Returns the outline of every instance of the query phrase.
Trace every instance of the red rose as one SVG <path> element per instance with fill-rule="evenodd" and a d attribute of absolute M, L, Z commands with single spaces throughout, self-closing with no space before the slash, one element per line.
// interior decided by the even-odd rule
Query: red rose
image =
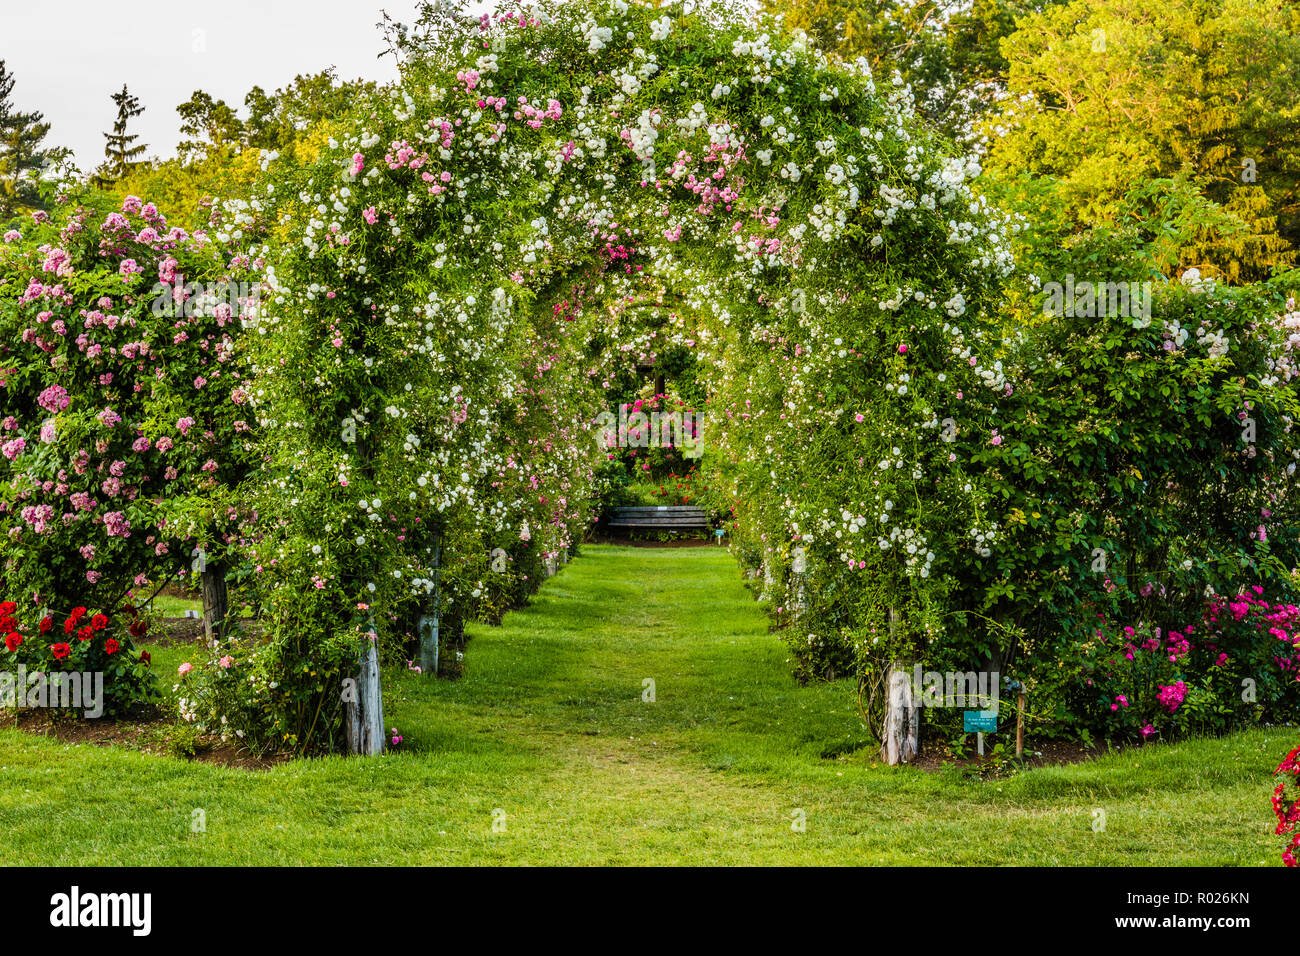
<path fill-rule="evenodd" d="M 121 611 L 129 617 L 134 618 L 138 612 L 134 605 L 130 603 L 122 605 Z"/>
<path fill-rule="evenodd" d="M 91 627 L 96 631 L 102 630 L 108 625 L 109 621 L 108 617 L 101 613 L 96 613 L 91 620 Z"/>
<path fill-rule="evenodd" d="M 139 662 L 145 665 L 145 666 L 149 666 L 151 662 L 151 655 L 146 651 L 142 651 L 140 655 Z"/>
<path fill-rule="evenodd" d="M 61 660 L 65 658 L 70 654 L 72 649 L 70 645 L 66 643 L 57 643 L 50 646 L 51 650 L 56 660 Z"/>
<path fill-rule="evenodd" d="M 93 634 L 93 628 L 88 625 L 80 628 L 77 632 L 78 639 L 82 641 L 88 640 Z"/>
<path fill-rule="evenodd" d="M 11 601 L 6 601 L 0 604 L 0 616 L 5 616 L 5 617 L 13 615 L 17 609 L 16 603 Z"/>
<path fill-rule="evenodd" d="M 146 634 L 148 627 L 145 621 L 140 618 L 131 622 L 128 628 L 128 630 L 132 637 L 138 638 L 142 637 Z"/>
<path fill-rule="evenodd" d="M 50 631 L 53 625 L 53 617 L 48 615 L 42 619 L 40 623 L 40 633 L 44 634 Z"/>
<path fill-rule="evenodd" d="M 73 617 L 70 617 L 66 620 L 63 628 L 66 634 L 71 634 L 76 630 L 77 624 L 77 618 Z"/>
<path fill-rule="evenodd" d="M 74 608 L 70 616 L 75 620 L 78 620 L 87 613 L 87 608 L 83 606 Z"/>
<path fill-rule="evenodd" d="M 23 641 L 23 636 L 15 632 L 10 632 L 5 639 L 5 645 L 10 652 L 15 651 L 20 646 Z"/>
<path fill-rule="evenodd" d="M 0 632 L 8 633 L 9 632 L 17 629 L 18 625 L 14 618 L 11 616 L 6 615 L 4 616 L 0 616 Z"/>
<path fill-rule="evenodd" d="M 117 652 L 120 647 L 119 642 L 113 638 L 108 638 L 105 642 L 105 650 L 107 654 L 111 655 Z"/>

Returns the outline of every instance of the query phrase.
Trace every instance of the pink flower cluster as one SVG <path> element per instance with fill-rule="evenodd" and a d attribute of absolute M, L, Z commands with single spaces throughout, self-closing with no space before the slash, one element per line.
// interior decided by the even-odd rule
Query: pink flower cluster
<path fill-rule="evenodd" d="M 1187 688 L 1183 681 L 1179 680 L 1170 685 L 1159 685 L 1158 702 L 1171 714 L 1177 711 L 1186 698 Z"/>
<path fill-rule="evenodd" d="M 67 390 L 58 384 L 47 387 L 38 395 L 38 403 L 43 410 L 55 413 L 67 408 L 70 403 L 70 399 Z"/>

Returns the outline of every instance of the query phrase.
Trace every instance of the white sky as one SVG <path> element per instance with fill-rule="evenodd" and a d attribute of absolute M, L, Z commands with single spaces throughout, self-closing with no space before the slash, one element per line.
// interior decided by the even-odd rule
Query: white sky
<path fill-rule="evenodd" d="M 244 114 L 243 97 L 252 86 L 260 85 L 270 94 L 297 75 L 335 66 L 340 77 L 388 80 L 396 77 L 392 58 L 375 59 L 384 46 L 377 26 L 385 9 L 393 19 L 412 23 L 418 0 L 58 0 L 0 0 L 0 55 L 16 79 L 12 100 L 20 110 L 41 110 L 52 128 L 44 144 L 70 147 L 83 172 L 95 168 L 104 157 L 104 132 L 110 129 L 116 112 L 109 95 L 126 83 L 145 108 L 130 130 L 139 133 L 151 156 L 172 157 L 180 137 L 176 107 L 200 88 Z M 489 5 L 477 3 L 470 8 L 476 12 Z"/>

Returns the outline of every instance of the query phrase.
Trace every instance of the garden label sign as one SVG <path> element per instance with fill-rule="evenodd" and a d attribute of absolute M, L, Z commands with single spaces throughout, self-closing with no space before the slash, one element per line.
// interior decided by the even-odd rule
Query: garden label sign
<path fill-rule="evenodd" d="M 992 733 L 997 731 L 997 712 L 993 710 L 965 710 L 963 714 L 963 724 L 964 732 L 968 733 L 973 732 L 977 733 L 977 749 L 980 756 L 984 756 L 984 733 Z"/>
<path fill-rule="evenodd" d="M 996 711 L 988 710 L 965 710 L 963 716 L 964 732 L 992 733 L 996 731 L 997 717 Z"/>

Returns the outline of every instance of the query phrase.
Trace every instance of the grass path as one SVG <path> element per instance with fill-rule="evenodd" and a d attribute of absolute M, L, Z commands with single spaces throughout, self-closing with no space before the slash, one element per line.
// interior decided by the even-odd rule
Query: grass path
<path fill-rule="evenodd" d="M 789 676 L 784 647 L 767 626 L 724 549 L 640 549 L 592 546 L 499 628 L 473 627 L 462 681 L 428 681 L 402 670 L 386 674 L 386 718 L 406 739 L 401 751 L 373 760 L 335 758 L 295 762 L 266 771 L 242 771 L 106 747 L 66 745 L 13 730 L 0 730 L 0 864 L 511 864 L 515 863 L 1090 864 L 1275 864 L 1280 853 L 1269 804 L 1272 769 L 1293 743 L 1295 730 L 1259 730 L 1225 739 L 1195 741 L 987 782 L 872 763 L 849 682 L 800 689 Z M 174 672 L 181 651 L 159 648 L 154 661 Z M 193 810 L 204 810 L 207 832 L 191 832 Z M 1104 833 L 1091 829 L 1097 808 L 1107 813 Z M 654 680 L 655 702 L 642 701 L 645 679 Z M 803 833 L 791 828 L 798 810 L 807 821 Z"/>

